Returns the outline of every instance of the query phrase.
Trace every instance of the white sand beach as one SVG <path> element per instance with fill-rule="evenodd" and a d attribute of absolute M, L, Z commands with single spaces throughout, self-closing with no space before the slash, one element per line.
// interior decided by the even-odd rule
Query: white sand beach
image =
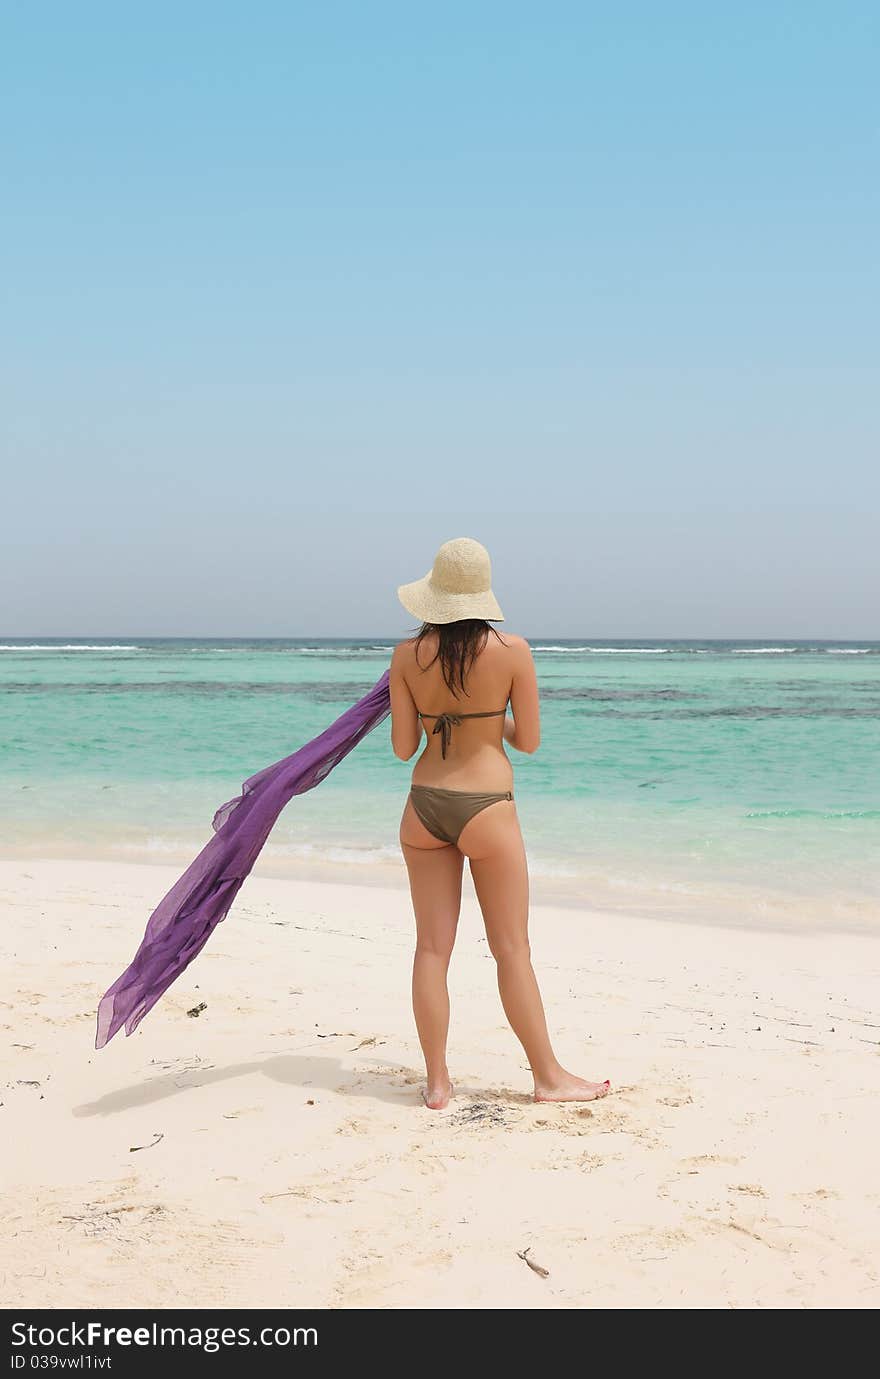
<path fill-rule="evenodd" d="M 100 1054 L 93 1049 L 96 1000 L 132 957 L 151 909 L 178 875 L 174 867 L 28 859 L 0 863 L 4 918 L 2 1306 L 313 1306 L 339 1308 L 874 1308 L 880 1301 L 880 1193 L 876 1165 L 880 1072 L 880 944 L 868 937 L 704 927 L 539 905 L 532 911 L 533 950 L 560 1056 L 574 1071 L 613 1082 L 613 1095 L 592 1107 L 535 1105 L 521 1052 L 505 1023 L 469 880 L 452 978 L 451 1068 L 458 1093 L 447 1113 L 430 1113 L 420 1104 L 420 1055 L 408 1003 L 412 920 L 405 888 L 252 877 L 214 939 L 129 1040 L 120 1035 Z"/>

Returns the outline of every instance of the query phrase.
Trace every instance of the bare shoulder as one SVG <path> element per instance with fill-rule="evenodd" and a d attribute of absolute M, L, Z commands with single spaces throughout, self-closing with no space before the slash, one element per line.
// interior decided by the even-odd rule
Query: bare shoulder
<path fill-rule="evenodd" d="M 525 638 L 516 634 L 505 632 L 500 634 L 506 647 L 519 657 L 529 656 L 531 652 L 530 644 Z"/>
<path fill-rule="evenodd" d="M 407 639 L 396 644 L 393 650 L 391 660 L 391 667 L 397 670 L 404 670 L 412 661 L 414 645 L 413 639 Z"/>

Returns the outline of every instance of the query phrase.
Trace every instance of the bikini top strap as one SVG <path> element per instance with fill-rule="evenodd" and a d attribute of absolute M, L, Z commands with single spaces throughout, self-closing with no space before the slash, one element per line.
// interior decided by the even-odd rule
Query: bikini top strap
<path fill-rule="evenodd" d="M 506 714 L 507 705 L 500 710 L 465 713 L 460 714 L 449 712 L 438 715 L 418 712 L 421 719 L 429 718 L 436 720 L 431 735 L 441 734 L 441 755 L 445 759 L 452 732 L 452 727 L 458 725 L 465 719 L 494 717 Z"/>
<path fill-rule="evenodd" d="M 506 713 L 508 707 L 506 706 L 500 710 L 465 713 L 457 713 L 449 712 L 438 715 L 417 711 L 420 718 L 447 718 L 451 719 L 457 723 L 463 719 L 499 716 Z"/>

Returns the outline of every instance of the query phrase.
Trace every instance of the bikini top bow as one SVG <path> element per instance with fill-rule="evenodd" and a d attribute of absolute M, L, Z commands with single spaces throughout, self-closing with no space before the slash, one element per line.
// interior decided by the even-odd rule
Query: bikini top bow
<path fill-rule="evenodd" d="M 432 731 L 432 736 L 441 733 L 441 754 L 444 759 L 447 754 L 447 750 L 451 737 L 453 727 L 461 724 L 462 716 L 450 713 L 444 713 L 437 716 L 435 725 Z"/>

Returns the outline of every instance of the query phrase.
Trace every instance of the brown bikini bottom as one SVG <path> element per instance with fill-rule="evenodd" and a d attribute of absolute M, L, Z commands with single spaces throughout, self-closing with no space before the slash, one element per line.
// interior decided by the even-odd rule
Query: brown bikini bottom
<path fill-rule="evenodd" d="M 446 843 L 456 845 L 464 827 L 473 817 L 490 805 L 502 800 L 513 800 L 513 792 L 476 793 L 417 785 L 411 785 L 410 797 L 414 811 L 424 825 L 433 836 Z"/>

